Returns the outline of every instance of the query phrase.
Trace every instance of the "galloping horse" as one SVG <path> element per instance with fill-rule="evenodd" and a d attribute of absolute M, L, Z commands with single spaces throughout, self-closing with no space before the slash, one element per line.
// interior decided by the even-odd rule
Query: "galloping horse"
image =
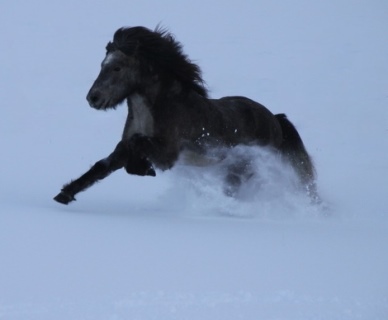
<path fill-rule="evenodd" d="M 153 31 L 143 27 L 130 27 L 117 30 L 112 41 L 106 47 L 106 55 L 102 63 L 100 73 L 86 96 L 90 106 L 98 110 L 105 110 L 116 107 L 126 100 L 128 107 L 128 115 L 120 142 L 109 156 L 97 162 L 82 176 L 66 185 L 54 199 L 60 203 L 67 204 L 75 199 L 75 195 L 116 170 L 124 168 L 129 174 L 155 176 L 155 168 L 163 170 L 170 169 L 183 154 L 190 154 L 205 158 L 212 150 L 221 149 L 225 152 L 238 145 L 259 146 L 266 146 L 277 152 L 292 165 L 298 176 L 301 184 L 312 198 L 317 199 L 313 164 L 296 129 L 284 114 L 273 115 L 265 106 L 245 97 L 231 96 L 215 99 L 209 98 L 201 74 L 199 66 L 190 61 L 183 52 L 181 44 L 167 31 L 158 27 Z M 225 177 L 226 193 L 233 196 L 244 178 L 253 174 L 249 165 L 249 159 L 241 159 L 229 167 Z M 223 157 L 221 152 L 219 158 Z"/>

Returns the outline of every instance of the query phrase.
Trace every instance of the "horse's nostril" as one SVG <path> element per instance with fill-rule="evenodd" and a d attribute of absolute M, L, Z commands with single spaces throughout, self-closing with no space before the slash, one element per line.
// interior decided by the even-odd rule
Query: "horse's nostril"
<path fill-rule="evenodd" d="M 96 103 L 99 99 L 99 95 L 97 94 L 95 94 L 90 97 L 90 101 L 93 103 Z"/>
<path fill-rule="evenodd" d="M 90 104 L 95 104 L 100 100 L 100 96 L 98 92 L 93 92 L 95 93 L 90 93 L 87 95 L 87 99 Z"/>

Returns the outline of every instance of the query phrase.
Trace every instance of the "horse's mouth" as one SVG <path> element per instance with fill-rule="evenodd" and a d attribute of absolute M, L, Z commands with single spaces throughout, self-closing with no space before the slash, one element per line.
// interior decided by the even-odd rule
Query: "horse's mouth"
<path fill-rule="evenodd" d="M 117 104 L 111 103 L 113 102 L 109 99 L 107 100 L 101 101 L 97 104 L 90 101 L 89 102 L 90 107 L 91 107 L 97 110 L 102 110 L 115 109 L 117 106 Z"/>

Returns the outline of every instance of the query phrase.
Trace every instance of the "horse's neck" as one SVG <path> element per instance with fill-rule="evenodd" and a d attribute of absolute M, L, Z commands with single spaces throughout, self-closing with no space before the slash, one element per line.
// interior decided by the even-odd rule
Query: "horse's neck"
<path fill-rule="evenodd" d="M 141 91 L 141 95 L 142 95 L 153 105 L 157 104 L 158 102 L 172 99 L 177 98 L 181 95 L 184 90 L 183 85 L 178 81 L 174 79 L 161 79 L 157 78 L 155 82 L 146 84 Z"/>

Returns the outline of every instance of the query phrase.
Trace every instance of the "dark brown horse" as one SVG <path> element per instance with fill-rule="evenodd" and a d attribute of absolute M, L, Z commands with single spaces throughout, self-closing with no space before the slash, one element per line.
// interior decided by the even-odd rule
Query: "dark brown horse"
<path fill-rule="evenodd" d="M 92 168 L 79 178 L 66 185 L 54 199 L 60 203 L 67 204 L 75 199 L 75 195 L 116 170 L 123 168 L 130 174 L 155 176 L 155 168 L 165 170 L 173 167 L 178 158 L 185 154 L 185 158 L 206 158 L 211 152 L 214 159 L 214 150 L 223 150 L 216 153 L 221 162 L 227 150 L 237 145 L 266 146 L 277 152 L 293 166 L 300 179 L 301 184 L 313 198 L 317 198 L 316 194 L 313 164 L 296 129 L 284 114 L 274 115 L 262 105 L 245 97 L 234 96 L 217 99 L 210 99 L 201 76 L 200 68 L 189 60 L 182 50 L 181 44 L 168 32 L 159 28 L 153 31 L 144 27 L 120 28 L 114 35 L 113 42 L 108 42 L 106 56 L 101 65 L 101 71 L 87 95 L 87 99 L 91 107 L 100 110 L 106 110 L 115 107 L 126 100 L 128 107 L 128 115 L 121 140 L 109 156 L 95 163 Z M 249 159 L 241 158 L 229 167 L 225 179 L 225 191 L 232 196 L 241 183 L 252 175 Z"/>

